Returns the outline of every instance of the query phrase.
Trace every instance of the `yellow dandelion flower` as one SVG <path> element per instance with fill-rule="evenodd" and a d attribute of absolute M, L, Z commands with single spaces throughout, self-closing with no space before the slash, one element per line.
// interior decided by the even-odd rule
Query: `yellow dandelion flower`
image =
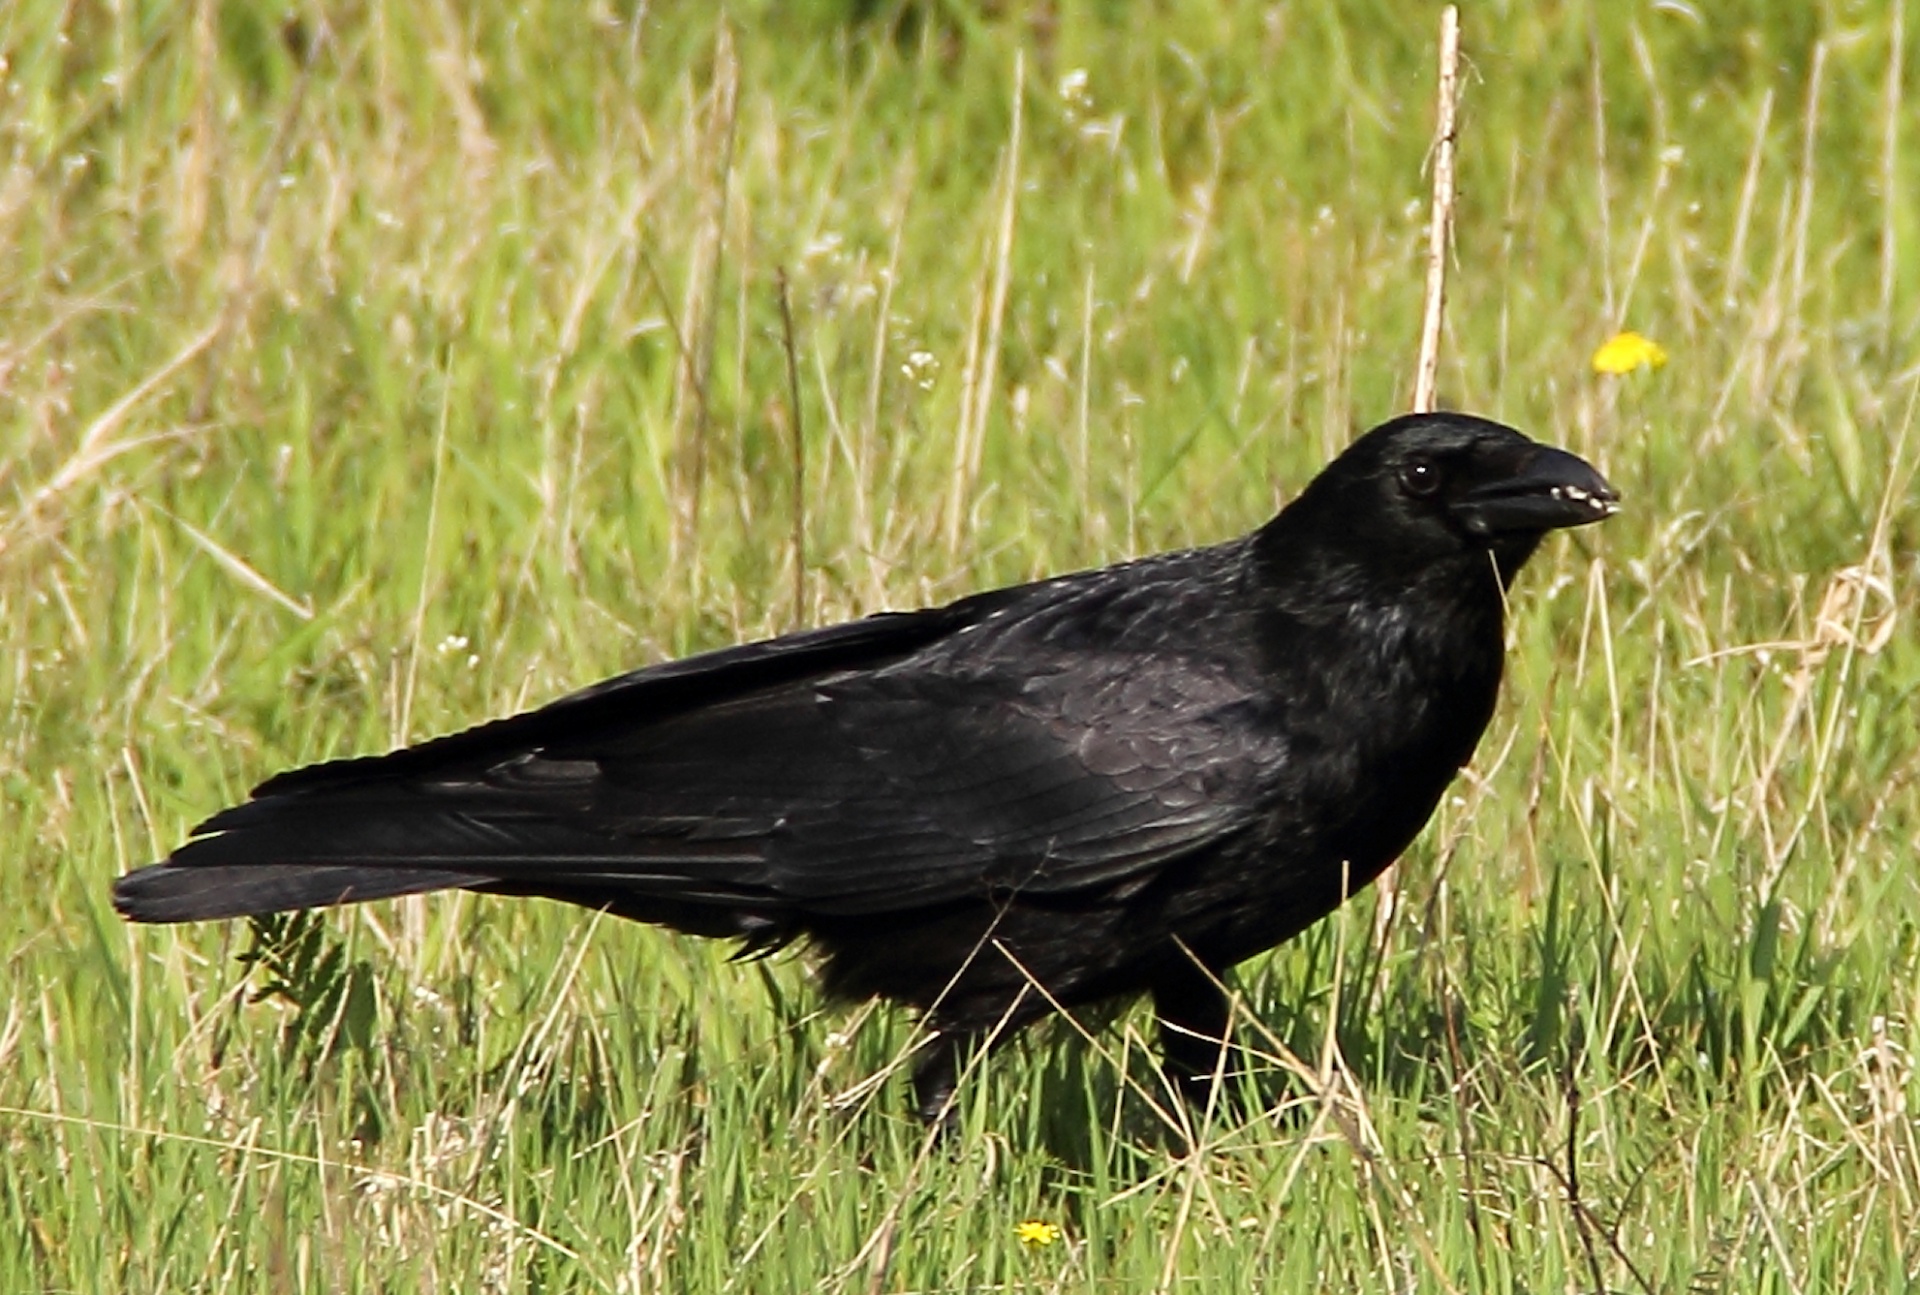
<path fill-rule="evenodd" d="M 1623 375 L 1641 368 L 1658 369 L 1668 363 L 1667 351 L 1657 343 L 1635 331 L 1622 331 L 1608 340 L 1594 354 L 1591 362 L 1595 373 Z"/>
<path fill-rule="evenodd" d="M 1026 1220 L 1017 1224 L 1014 1230 L 1016 1236 L 1022 1245 L 1032 1248 L 1049 1246 L 1061 1239 L 1062 1231 L 1057 1225 L 1039 1220 Z"/>

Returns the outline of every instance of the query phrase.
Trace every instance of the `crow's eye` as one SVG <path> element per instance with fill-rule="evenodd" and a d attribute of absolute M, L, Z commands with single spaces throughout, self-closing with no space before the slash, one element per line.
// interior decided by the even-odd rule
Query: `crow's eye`
<path fill-rule="evenodd" d="M 1411 495 L 1424 498 L 1433 495 L 1441 486 L 1441 472 L 1435 464 L 1426 458 L 1413 458 L 1403 465 L 1400 472 L 1400 478 L 1403 488 Z"/>

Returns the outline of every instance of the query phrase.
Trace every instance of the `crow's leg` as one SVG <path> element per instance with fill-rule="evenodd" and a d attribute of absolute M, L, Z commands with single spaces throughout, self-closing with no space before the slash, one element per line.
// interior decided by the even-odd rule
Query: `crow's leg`
<path fill-rule="evenodd" d="M 1159 1022 L 1164 1072 L 1171 1086 L 1194 1106 L 1204 1106 L 1212 1093 L 1216 1074 L 1228 1069 L 1229 1002 L 1216 973 L 1185 955 L 1164 971 L 1153 987 L 1154 1008 Z"/>
<path fill-rule="evenodd" d="M 913 1069 L 912 1081 L 916 1114 L 924 1124 L 945 1128 L 951 1121 L 954 1110 L 954 1101 L 962 1057 L 969 1049 L 973 1036 L 965 1032 L 936 1032 L 923 1047 Z"/>

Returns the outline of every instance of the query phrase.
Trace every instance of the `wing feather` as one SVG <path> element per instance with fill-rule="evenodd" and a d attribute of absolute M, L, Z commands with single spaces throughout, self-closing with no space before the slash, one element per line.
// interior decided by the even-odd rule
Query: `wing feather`
<path fill-rule="evenodd" d="M 126 879 L 127 912 L 162 911 L 169 893 L 213 893 L 213 878 L 181 879 L 185 869 L 327 869 L 315 886 L 357 898 L 445 884 L 621 902 L 632 912 L 684 912 L 684 904 L 790 916 L 877 913 L 1004 895 L 1064 896 L 1127 884 L 1249 827 L 1263 780 L 1284 762 L 1285 725 L 1189 623 L 1175 643 L 1149 614 L 1191 593 L 1179 563 L 1164 559 L 1166 598 L 1108 571 L 1007 590 L 926 612 L 880 617 L 636 671 L 529 713 L 382 757 L 321 765 L 270 779 L 251 800 L 213 817 L 166 864 Z M 261 877 L 258 894 L 296 894 L 297 888 Z M 180 898 L 167 921 L 208 900 Z"/>

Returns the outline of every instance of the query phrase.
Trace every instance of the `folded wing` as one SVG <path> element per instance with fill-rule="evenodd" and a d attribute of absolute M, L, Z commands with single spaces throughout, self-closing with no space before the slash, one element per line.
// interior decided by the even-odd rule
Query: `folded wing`
<path fill-rule="evenodd" d="M 1019 670 L 995 667 L 996 655 L 952 651 L 948 635 L 991 614 L 991 603 L 879 618 L 640 671 L 531 713 L 382 757 L 317 766 L 268 781 L 251 800 L 212 818 L 166 863 L 122 878 L 115 902 L 130 917 L 158 922 L 237 915 L 459 887 L 554 896 L 710 934 L 793 928 L 811 914 L 874 914 L 1016 893 L 1041 900 L 1129 884 L 1189 852 L 1245 828 L 1261 773 L 1276 766 L 1279 726 L 1217 663 L 1156 653 L 1151 666 L 1126 650 L 1007 654 Z"/>

